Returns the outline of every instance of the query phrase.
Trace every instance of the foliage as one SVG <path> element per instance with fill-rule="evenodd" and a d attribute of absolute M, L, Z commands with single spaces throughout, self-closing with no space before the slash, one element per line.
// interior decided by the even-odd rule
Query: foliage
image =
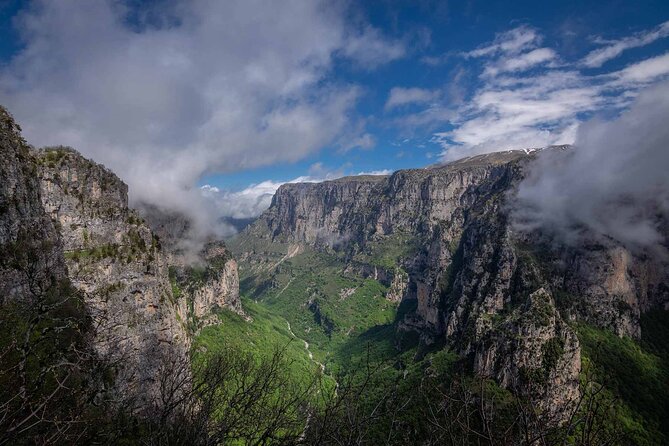
<path fill-rule="evenodd" d="M 624 426 L 627 433 L 636 444 L 663 444 L 669 433 L 667 422 L 669 418 L 669 409 L 666 404 L 669 393 L 669 374 L 668 359 L 665 348 L 653 349 L 652 345 L 658 345 L 662 330 L 666 336 L 667 319 L 666 312 L 655 312 L 645 318 L 649 323 L 642 323 L 643 340 L 641 344 L 627 337 L 621 338 L 609 331 L 582 324 L 576 326 L 583 350 L 584 362 L 592 366 L 595 379 L 605 384 L 608 392 L 620 399 L 617 417 L 613 422 Z"/>
<path fill-rule="evenodd" d="M 65 280 L 56 283 L 41 294 L 5 302 L 0 308 L 0 444 L 23 444 L 71 442 L 91 436 L 91 430 L 87 424 L 88 418 L 96 416 L 96 407 L 89 403 L 101 390 L 97 387 L 103 383 L 107 368 L 89 348 L 86 335 L 91 327 L 91 321 L 84 307 L 81 295 Z"/>
<path fill-rule="evenodd" d="M 286 260 L 275 268 L 257 275 L 254 281 L 246 281 L 255 285 L 242 291 L 273 313 L 282 316 L 290 323 L 295 334 L 309 343 L 315 358 L 329 368 L 336 368 L 343 356 L 338 352 L 358 337 L 377 327 L 388 325 L 395 320 L 397 304 L 386 299 L 387 288 L 374 279 L 354 277 L 344 272 L 344 263 L 334 255 L 308 251 Z"/>
<path fill-rule="evenodd" d="M 228 309 L 221 309 L 217 314 L 221 324 L 208 326 L 202 329 L 195 342 L 194 351 L 199 352 L 196 357 L 204 357 L 228 349 L 234 350 L 259 357 L 265 357 L 278 349 L 282 349 L 284 358 L 291 363 L 291 368 L 290 372 L 296 381 L 306 381 L 319 370 L 318 366 L 309 359 L 302 340 L 296 339 L 289 331 L 287 321 L 281 317 L 270 312 L 265 308 L 246 299 L 243 303 L 245 312 L 250 317 L 250 321 Z"/>
<path fill-rule="evenodd" d="M 402 259 L 409 257 L 418 250 L 418 243 L 414 235 L 403 233 L 395 233 L 376 240 L 371 240 L 366 243 L 363 250 L 355 254 L 353 258 L 356 261 L 385 268 L 392 270 L 400 264 Z"/>

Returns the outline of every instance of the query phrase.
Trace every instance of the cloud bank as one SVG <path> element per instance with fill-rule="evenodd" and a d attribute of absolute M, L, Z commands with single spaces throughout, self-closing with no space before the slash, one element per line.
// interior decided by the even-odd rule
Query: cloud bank
<path fill-rule="evenodd" d="M 669 53 L 635 63 L 620 70 L 598 75 L 583 74 L 575 64 L 562 62 L 556 52 L 548 48 L 540 47 L 541 39 L 535 30 L 525 27 L 520 27 L 498 36 L 494 45 L 473 51 L 477 56 L 484 58 L 481 87 L 474 92 L 470 100 L 455 111 L 456 118 L 451 120 L 452 130 L 435 134 L 434 140 L 444 146 L 443 159 L 447 161 L 471 155 L 503 150 L 573 143 L 580 123 L 588 116 L 601 111 L 615 113 L 627 108 L 640 90 L 669 76 Z"/>
<path fill-rule="evenodd" d="M 630 108 L 615 119 L 609 121 L 593 119 L 578 128 L 574 150 L 543 152 L 530 174 L 519 186 L 515 214 L 516 224 L 522 229 L 543 229 L 568 242 L 582 242 L 584 237 L 612 238 L 633 249 L 666 247 L 668 233 L 669 207 L 669 125 L 669 81 L 642 92 Z"/>
<path fill-rule="evenodd" d="M 37 146 L 58 144 L 69 145 L 113 169 L 129 184 L 133 200 L 154 203 L 202 217 L 210 212 L 194 186 L 204 173 L 221 173 L 297 160 L 329 144 L 336 144 L 346 132 L 348 144 L 370 147 L 374 139 L 354 124 L 353 108 L 360 93 L 356 86 L 334 81 L 330 75 L 335 62 L 342 61 L 365 70 L 404 56 L 404 44 L 389 40 L 376 28 L 348 19 L 347 3 L 305 0 L 265 1 L 176 0 L 132 7 L 115 0 L 36 0 L 15 20 L 25 46 L 7 65 L 0 68 L 0 102 L 9 108 L 21 124 L 28 141 Z"/>

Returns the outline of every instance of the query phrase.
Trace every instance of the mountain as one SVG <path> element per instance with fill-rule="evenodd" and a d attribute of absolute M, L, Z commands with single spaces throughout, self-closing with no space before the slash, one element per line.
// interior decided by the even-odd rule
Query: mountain
<path fill-rule="evenodd" d="M 186 357 L 190 342 L 186 328 L 178 319 L 186 316 L 174 299 L 168 274 L 168 263 L 157 238 L 150 229 L 128 205 L 128 188 L 116 175 L 104 167 L 86 159 L 70 148 L 58 147 L 35 151 L 41 183 L 41 203 L 61 234 L 69 278 L 75 287 L 84 293 L 87 307 L 96 323 L 94 341 L 96 350 L 103 356 L 111 355 L 113 361 L 120 364 L 119 379 L 124 394 L 142 392 L 157 385 L 154 378 L 164 356 Z"/>
<path fill-rule="evenodd" d="M 645 342 L 644 320 L 669 306 L 669 270 L 666 257 L 632 251 L 614 240 L 591 236 L 579 245 L 566 244 L 539 230 L 528 232 L 518 229 L 513 220 L 513 192 L 531 167 L 537 151 L 510 151 L 477 156 L 426 169 L 400 170 L 389 176 L 359 176 L 318 183 L 281 185 L 268 210 L 233 242 L 232 248 L 241 261 L 243 292 L 278 309 L 305 273 L 295 265 L 313 250 L 329 257 L 341 276 L 378 281 L 388 302 L 399 301 L 390 336 L 395 338 L 395 348 L 401 350 L 397 339 L 417 337 L 420 351 L 447 348 L 465 359 L 474 373 L 492 378 L 502 387 L 531 396 L 547 421 L 562 422 L 579 398 L 579 381 L 597 353 L 586 333 L 610 333 L 615 337 Z M 314 312 L 314 301 L 321 307 L 341 299 L 320 289 L 313 281 L 283 314 Z M 354 327 L 337 327 L 337 321 L 342 319 L 336 307 L 327 315 L 320 311 L 318 318 L 330 317 L 330 325 L 315 324 L 331 335 L 339 330 L 353 343 Z M 311 325 L 305 327 L 305 339 L 313 338 Z M 319 269 L 318 263 L 309 260 L 312 269 Z M 548 150 L 570 150 L 562 146 Z"/>
<path fill-rule="evenodd" d="M 217 322 L 211 311 L 226 308 L 240 315 L 244 316 L 239 293 L 239 281 L 237 263 L 223 241 L 215 236 L 198 234 L 189 218 L 182 214 L 172 211 L 163 210 L 154 205 L 140 204 L 140 211 L 155 234 L 159 237 L 168 257 L 173 290 L 184 297 L 184 302 L 191 302 L 191 321 L 198 327 Z"/>
<path fill-rule="evenodd" d="M 41 295 L 64 280 L 81 293 L 87 317 L 92 321 L 89 333 L 90 345 L 98 356 L 113 364 L 114 383 L 118 393 L 115 398 L 133 398 L 133 405 L 141 411 L 156 397 L 161 383 L 155 378 L 166 362 L 188 362 L 191 341 L 204 323 L 217 323 L 211 312 L 227 306 L 242 314 L 238 293 L 237 265 L 221 241 L 209 240 L 197 264 L 188 262 L 178 251 L 176 239 L 168 237 L 162 226 L 156 230 L 167 238 L 163 241 L 138 212 L 128 207 L 128 187 L 110 170 L 82 156 L 70 147 L 54 147 L 38 150 L 30 148 L 20 136 L 20 129 L 4 109 L 0 109 L 2 125 L 2 242 L 3 261 L 0 277 L 3 301 L 29 299 L 31 295 Z M 164 221 L 187 225 L 173 215 Z"/>
<path fill-rule="evenodd" d="M 6 110 L 0 106 L 0 188 L 0 250 L 0 291 L 3 301 L 32 295 L 39 290 L 48 289 L 67 276 L 61 240 L 55 226 L 40 203 L 40 183 L 36 174 L 38 167 L 27 145 L 20 135 L 20 128 Z M 30 274 L 25 273 L 30 265 Z"/>
<path fill-rule="evenodd" d="M 536 444 L 538 438 L 545 444 L 665 444 L 669 434 L 669 310 L 669 259 L 663 250 L 633 248 L 582 226 L 578 242 L 564 240 L 547 229 L 530 229 L 520 222 L 515 192 L 534 167 L 539 151 L 527 150 L 493 153 L 426 168 L 279 187 L 268 210 L 227 242 L 200 228 L 191 217 L 153 203 L 129 207 L 127 186 L 115 173 L 68 147 L 31 148 L 21 137 L 19 125 L 0 107 L 0 444 L 60 443 L 163 444 Z M 666 240 L 669 224 L 658 225 Z M 569 146 L 545 149 L 569 153 Z"/>

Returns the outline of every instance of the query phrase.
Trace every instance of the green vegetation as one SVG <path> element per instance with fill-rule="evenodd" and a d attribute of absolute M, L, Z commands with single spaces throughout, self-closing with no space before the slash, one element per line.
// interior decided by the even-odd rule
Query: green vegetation
<path fill-rule="evenodd" d="M 542 363 L 545 375 L 547 378 L 550 373 L 556 367 L 559 360 L 564 355 L 564 339 L 557 337 L 553 337 L 544 344 L 542 346 Z"/>
<path fill-rule="evenodd" d="M 642 317 L 642 341 L 638 342 L 626 337 L 620 338 L 611 332 L 583 324 L 577 325 L 577 330 L 582 347 L 584 365 L 592 368 L 596 380 L 602 383 L 614 398 L 619 398 L 619 405 L 616 418 L 613 422 L 621 425 L 635 444 L 665 444 L 669 436 L 669 407 L 666 403 L 669 399 L 669 358 L 667 354 L 669 318 L 669 311 L 656 310 Z"/>
<path fill-rule="evenodd" d="M 386 326 L 394 321 L 396 314 L 396 304 L 387 300 L 384 296 L 388 289 L 376 280 L 353 277 L 344 273 L 344 265 L 336 256 L 307 250 L 306 252 L 285 260 L 273 269 L 263 271 L 257 276 L 243 282 L 245 287 L 242 292 L 263 305 L 273 313 L 281 316 L 291 323 L 293 330 L 297 336 L 309 342 L 315 358 L 329 368 L 342 360 L 340 350 L 350 348 L 351 341 L 377 327 Z"/>
<path fill-rule="evenodd" d="M 123 244 L 111 243 L 103 244 L 93 247 L 87 247 L 83 249 L 69 251 L 65 252 L 65 257 L 68 259 L 78 263 L 94 262 L 108 258 L 117 261 L 122 261 L 126 263 L 130 263 L 136 259 L 143 257 L 145 253 L 149 253 L 146 260 L 151 261 L 153 257 L 151 252 L 157 248 L 155 239 L 152 240 L 152 245 L 148 246 L 137 229 L 131 228 L 123 237 Z M 85 246 L 89 246 L 92 242 L 90 233 L 84 228 L 82 235 Z"/>
<path fill-rule="evenodd" d="M 422 439 L 444 438 L 425 421 L 435 414 L 424 412 L 427 408 L 446 418 L 431 419 L 446 426 L 459 415 L 448 411 L 468 402 L 482 399 L 493 406 L 494 433 L 507 432 L 501 443 L 512 441 L 528 429 L 543 429 L 539 420 L 531 428 L 518 422 L 518 410 L 534 411 L 529 403 L 488 381 L 482 382 L 471 376 L 469 358 L 462 358 L 440 345 L 421 352 L 417 343 L 399 336 L 395 320 L 412 310 L 408 301 L 401 308 L 385 300 L 386 286 L 374 280 L 357 277 L 347 269 L 343 254 L 316 252 L 304 247 L 296 256 L 285 256 L 295 247 L 246 233 L 243 240 L 236 240 L 235 250 L 251 253 L 240 266 L 245 307 L 267 318 L 280 316 L 290 322 L 295 335 L 309 342 L 314 359 L 325 364 L 325 370 L 339 382 L 341 395 L 334 399 L 349 412 L 366 413 L 376 407 L 403 406 L 402 416 L 385 413 L 368 422 L 365 444 L 402 443 Z M 644 339 L 639 342 L 619 338 L 610 332 L 583 325 L 577 327 L 584 353 L 583 400 L 574 426 L 546 430 L 546 444 L 557 444 L 567 437 L 567 444 L 597 444 L 610 441 L 614 444 L 663 444 L 667 429 L 668 368 L 666 360 L 669 342 L 665 314 L 648 313 L 643 320 Z M 415 241 L 410 236 L 396 235 L 372 242 L 353 256 L 353 264 L 367 264 L 389 269 L 398 268 L 402 258 L 413 251 Z M 563 355 L 565 347 L 563 339 L 555 337 L 542 346 L 542 367 L 520 371 L 527 382 L 544 383 Z M 539 252 L 521 251 L 524 279 L 530 283 L 544 260 Z M 549 325 L 554 309 L 546 302 L 536 300 L 529 315 L 536 326 Z M 452 285 L 453 273 L 447 270 L 442 276 L 442 288 L 447 295 Z M 440 399 L 449 394 L 457 404 L 441 413 Z M 455 269 L 462 260 L 462 249 L 457 241 L 452 247 Z M 245 322 L 238 318 L 236 327 L 228 335 L 234 337 L 234 331 L 244 332 Z M 480 423 L 478 408 L 473 408 L 471 422 Z M 565 302 L 570 296 L 557 292 L 556 301 Z M 501 315 L 491 321 L 498 330 Z M 367 376 L 370 369 L 374 369 L 374 378 Z M 479 441 L 481 437 L 471 437 L 469 441 Z M 298 349 L 290 354 L 305 354 Z M 347 402 L 346 389 L 352 394 Z M 318 427 L 318 417 L 312 422 Z"/>
<path fill-rule="evenodd" d="M 354 260 L 362 263 L 379 266 L 391 270 L 397 267 L 400 263 L 401 259 L 406 258 L 417 251 L 417 241 L 414 235 L 402 233 L 395 233 L 377 240 L 372 240 L 367 243 L 363 251 L 358 253 L 354 256 Z"/>
<path fill-rule="evenodd" d="M 93 261 L 98 261 L 107 258 L 112 258 L 114 259 L 119 258 L 120 252 L 120 248 L 118 244 L 104 244 L 106 245 L 101 245 L 94 248 L 85 249 L 69 251 L 65 253 L 65 257 L 76 262 L 83 262 L 88 260 Z"/>
<path fill-rule="evenodd" d="M 43 155 L 44 156 L 38 157 L 38 161 L 43 164 L 50 168 L 54 168 L 61 163 L 62 160 L 72 152 L 72 149 L 62 146 L 58 146 L 56 147 L 52 147 L 44 148 Z"/>
<path fill-rule="evenodd" d="M 45 291 L 0 304 L 0 424 L 0 444 L 62 444 L 75 443 L 87 434 L 87 424 L 89 420 L 100 415 L 99 409 L 89 403 L 100 390 L 96 386 L 110 385 L 109 367 L 99 362 L 87 342 L 92 325 L 81 294 L 74 289 L 66 279 L 52 283 Z"/>
<path fill-rule="evenodd" d="M 298 381 L 306 381 L 319 370 L 318 365 L 309 358 L 303 342 L 292 335 L 289 330 L 287 321 L 283 318 L 272 313 L 261 305 L 245 299 L 244 304 L 245 313 L 252 319 L 248 320 L 241 316 L 226 309 L 221 310 L 216 314 L 222 323 L 205 327 L 200 333 L 195 344 L 195 350 L 203 354 L 216 353 L 228 348 L 262 357 L 272 354 L 277 348 L 284 349 L 284 356 L 291 364 L 291 375 Z"/>

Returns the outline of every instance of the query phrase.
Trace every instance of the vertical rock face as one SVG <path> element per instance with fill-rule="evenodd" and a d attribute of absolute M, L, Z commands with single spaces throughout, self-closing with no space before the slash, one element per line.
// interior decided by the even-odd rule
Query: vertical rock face
<path fill-rule="evenodd" d="M 202 286 L 192 290 L 193 311 L 195 316 L 201 319 L 207 316 L 214 308 L 228 308 L 238 313 L 243 314 L 239 293 L 239 280 L 237 262 L 232 259 L 228 250 L 222 243 L 210 243 L 203 249 L 203 258 L 208 275 Z"/>
<path fill-rule="evenodd" d="M 567 321 L 582 320 L 615 331 L 618 335 L 640 336 L 640 312 L 669 304 L 669 268 L 664 260 L 631 252 L 610 240 L 593 239 L 586 247 L 561 246 L 540 233 L 519 233 L 510 222 L 508 199 L 534 155 L 526 151 L 512 151 L 479 156 L 428 169 L 399 171 L 390 176 L 345 178 L 317 184 L 287 184 L 278 189 L 271 206 L 245 234 L 290 243 L 304 243 L 336 250 L 351 259 L 372 258 L 380 253 L 394 252 L 394 264 L 407 274 L 405 280 L 391 278 L 394 296 L 401 292 L 401 299 L 416 308 L 401 320 L 398 329 L 416 331 L 427 345 L 442 337 L 473 360 L 474 368 L 508 387 L 520 386 L 539 399 L 549 414 L 576 397 L 580 367 L 580 346 Z M 356 264 L 350 267 L 362 271 L 366 268 Z"/>
<path fill-rule="evenodd" d="M 66 270 L 63 258 L 62 247 L 57 230 L 42 207 L 40 200 L 40 186 L 37 174 L 37 165 L 20 133 L 20 129 L 6 110 L 0 106 L 0 304 L 4 299 L 30 296 L 45 290 L 62 278 L 66 277 Z"/>
<path fill-rule="evenodd" d="M 61 282 L 69 282 L 82 292 L 87 312 L 93 319 L 92 343 L 95 351 L 116 366 L 116 384 L 122 398 L 135 398 L 140 410 L 159 392 L 158 370 L 176 362 L 188 369 L 191 323 L 195 319 L 200 325 L 217 322 L 211 311 L 226 306 L 242 314 L 237 266 L 222 242 L 209 239 L 199 253 L 199 262 L 189 262 L 178 238 L 188 222 L 173 220 L 164 246 L 146 222 L 128 206 L 128 188 L 114 173 L 69 148 L 57 147 L 40 150 L 31 149 L 20 136 L 20 129 L 6 111 L 0 107 L 0 304 L 8 299 L 37 297 Z M 179 282 L 179 274 L 187 275 L 183 281 Z"/>
<path fill-rule="evenodd" d="M 156 389 L 156 370 L 166 358 L 186 360 L 190 339 L 180 318 L 169 280 L 167 258 L 163 253 L 157 238 L 137 214 L 128 208 L 127 187 L 116 175 L 102 166 L 84 158 L 72 149 L 59 147 L 36 151 L 41 181 L 41 197 L 44 208 L 61 231 L 69 275 L 73 284 L 85 293 L 87 304 L 96 323 L 95 346 L 99 353 L 120 364 L 118 382 L 124 393 L 146 393 Z"/>
<path fill-rule="evenodd" d="M 142 213 L 153 230 L 159 237 L 168 257 L 171 279 L 175 289 L 180 295 L 179 301 L 184 319 L 189 321 L 192 328 L 198 329 L 218 321 L 212 312 L 221 308 L 227 308 L 243 316 L 243 311 L 239 294 L 238 265 L 223 242 L 210 236 L 205 236 L 196 233 L 191 222 L 186 216 L 173 212 L 166 212 L 154 206 L 142 205 Z"/>

